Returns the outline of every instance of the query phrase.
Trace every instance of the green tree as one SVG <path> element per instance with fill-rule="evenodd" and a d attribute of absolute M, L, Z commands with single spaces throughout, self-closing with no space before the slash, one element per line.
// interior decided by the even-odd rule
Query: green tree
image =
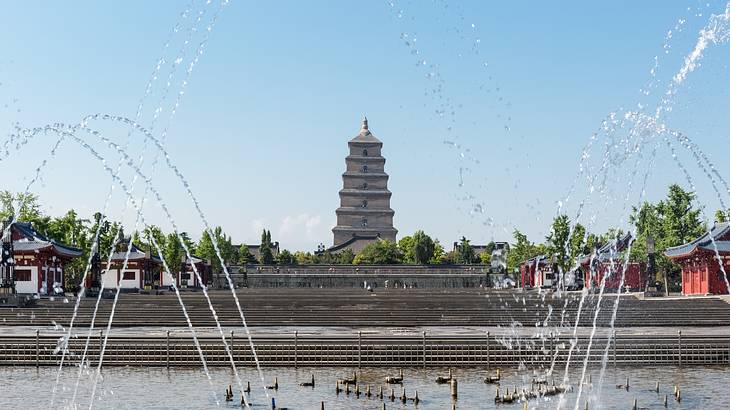
<path fill-rule="evenodd" d="M 72 209 L 67 212 L 64 216 L 57 218 L 53 218 L 48 225 L 46 235 L 50 238 L 58 242 L 81 249 L 82 254 L 80 257 L 70 260 L 64 267 L 68 284 L 76 284 L 80 282 L 85 271 L 91 246 L 91 242 L 93 233 L 89 232 L 88 220 L 79 218 L 76 212 Z"/>
<path fill-rule="evenodd" d="M 728 221 L 728 211 L 718 210 L 717 210 L 715 214 L 715 221 L 719 223 L 723 223 Z"/>
<path fill-rule="evenodd" d="M 181 243 L 185 244 L 189 250 L 190 254 L 197 255 L 197 251 L 195 242 L 191 239 L 189 234 L 186 232 L 181 232 L 180 234 L 180 238 L 182 238 Z"/>
<path fill-rule="evenodd" d="M 145 251 L 149 251 L 153 254 L 157 254 L 157 252 L 152 239 L 157 243 L 161 250 L 164 250 L 166 246 L 166 241 L 167 237 L 160 228 L 154 225 L 149 225 L 141 232 L 141 242 L 137 242 L 135 239 L 135 244 Z"/>
<path fill-rule="evenodd" d="M 353 264 L 397 264 L 402 262 L 402 255 L 396 243 L 392 241 L 381 239 L 380 239 L 365 246 L 361 252 L 354 257 Z"/>
<path fill-rule="evenodd" d="M 89 220 L 79 218 L 75 210 L 68 210 L 64 216 L 51 219 L 46 232 L 47 236 L 61 243 L 79 248 L 88 246 L 87 242 L 88 238 L 88 226 Z"/>
<path fill-rule="evenodd" d="M 458 264 L 472 264 L 475 260 L 475 255 L 473 247 L 471 245 L 469 240 L 462 236 L 462 237 L 454 253 L 454 262 Z"/>
<path fill-rule="evenodd" d="M 256 258 L 252 255 L 247 245 L 243 244 L 241 244 L 239 250 L 239 264 L 251 264 L 256 262 Z"/>
<path fill-rule="evenodd" d="M 294 253 L 294 257 L 296 258 L 298 264 L 301 265 L 311 264 L 315 263 L 315 256 L 310 252 L 308 252 L 298 251 Z"/>
<path fill-rule="evenodd" d="M 550 234 L 546 238 L 546 244 L 550 254 L 549 256 L 554 256 L 561 272 L 568 272 L 572 266 L 572 262 L 570 258 L 569 235 L 570 237 L 570 222 L 567 215 L 558 215 L 553 221 Z"/>
<path fill-rule="evenodd" d="M 208 230 L 204 230 L 198 243 L 197 250 L 197 256 L 207 260 L 210 263 L 212 271 L 216 274 L 216 279 L 220 284 L 220 273 L 222 272 L 222 268 L 219 260 L 216 254 L 211 237 Z"/>
<path fill-rule="evenodd" d="M 337 263 L 345 265 L 352 264 L 355 257 L 355 255 L 351 248 L 347 248 L 337 254 Z"/>
<path fill-rule="evenodd" d="M 577 223 L 574 227 L 570 237 L 570 253 L 569 257 L 572 264 L 577 260 L 577 258 L 588 253 L 586 250 L 586 230 L 584 226 L 579 223 Z M 571 267 L 567 268 L 570 269 Z"/>
<path fill-rule="evenodd" d="M 415 263 L 414 246 L 414 241 L 412 236 L 403 236 L 398 242 L 398 248 L 403 256 L 403 263 L 410 264 Z"/>
<path fill-rule="evenodd" d="M 589 233 L 586 238 L 586 242 L 584 250 L 584 254 L 586 255 L 590 255 L 594 250 L 600 248 L 602 245 L 600 238 L 596 235 L 592 233 Z"/>
<path fill-rule="evenodd" d="M 491 252 L 489 252 L 485 250 L 485 251 L 480 254 L 479 255 L 480 263 L 484 264 L 485 265 L 489 265 L 491 261 Z"/>
<path fill-rule="evenodd" d="M 444 263 L 443 261 L 445 253 L 445 251 L 443 247 L 440 243 L 438 239 L 437 238 L 434 242 L 434 250 L 433 254 L 431 258 L 428 262 L 430 264 L 440 264 Z"/>
<path fill-rule="evenodd" d="M 237 249 L 233 246 L 231 237 L 224 234 L 220 227 L 216 227 L 215 235 L 221 255 L 227 266 L 233 264 L 238 264 L 238 254 Z"/>
<path fill-rule="evenodd" d="M 533 242 L 529 241 L 528 236 L 516 229 L 512 233 L 515 241 L 515 242 L 511 244 L 507 255 L 507 268 L 508 272 L 515 272 L 521 263 L 527 260 L 544 253 L 544 246 L 536 246 Z"/>
<path fill-rule="evenodd" d="M 266 265 L 274 264 L 274 258 L 272 250 L 271 235 L 268 231 L 264 229 L 261 236 L 261 243 L 259 249 L 259 263 Z"/>
<path fill-rule="evenodd" d="M 278 254 L 277 258 L 277 264 L 284 265 L 293 265 L 297 264 L 297 261 L 293 254 L 289 251 L 285 249 Z"/>
<path fill-rule="evenodd" d="M 34 193 L 18 193 L 14 194 L 6 190 L 0 193 L 0 221 L 7 221 L 14 217 L 21 222 L 32 222 L 34 226 L 39 232 L 43 233 L 42 228 L 45 228 L 49 220 L 49 218 L 43 214 L 38 198 Z"/>
<path fill-rule="evenodd" d="M 98 243 L 99 241 L 98 252 L 104 261 L 106 256 L 111 250 L 116 249 L 116 245 L 118 242 L 121 226 L 116 223 L 112 223 L 101 214 L 102 213 L 96 212 L 93 217 L 94 222 L 89 230 L 90 234 L 90 241 L 93 241 L 98 228 L 99 232 Z"/>
<path fill-rule="evenodd" d="M 431 237 L 426 234 L 421 230 L 417 230 L 412 237 L 413 243 L 413 261 L 417 264 L 426 264 L 433 257 L 435 249 L 435 243 Z"/>
<path fill-rule="evenodd" d="M 646 202 L 639 208 L 634 207 L 630 220 L 636 229 L 636 239 L 632 245 L 631 254 L 632 260 L 641 261 L 646 261 L 647 255 L 646 241 L 650 235 L 655 241 L 655 256 L 657 268 L 657 280 L 662 280 L 665 274 L 670 283 L 678 283 L 681 268 L 663 255 L 663 251 L 670 247 L 681 245 L 689 242 L 706 232 L 707 228 L 700 218 L 701 210 L 692 205 L 696 198 L 694 193 L 683 190 L 680 186 L 674 184 L 669 187 L 667 197 L 663 200 L 656 204 Z"/>
<path fill-rule="evenodd" d="M 436 250 L 436 244 L 433 239 L 421 230 L 417 230 L 412 236 L 405 236 L 398 241 L 398 248 L 402 255 L 403 263 L 412 264 L 424 264 L 429 263 L 432 259 Z"/>
<path fill-rule="evenodd" d="M 182 247 L 180 239 L 176 233 L 169 233 L 166 238 L 165 245 L 162 251 L 163 256 L 170 270 L 173 275 L 179 271 L 182 264 L 187 258 Z"/>
<path fill-rule="evenodd" d="M 337 256 L 333 254 L 329 251 L 323 251 L 325 252 L 318 253 L 314 255 L 313 259 L 315 264 L 332 264 L 336 263 L 337 259 Z"/>
<path fill-rule="evenodd" d="M 667 198 L 659 203 L 660 211 L 663 217 L 663 222 L 665 233 L 667 240 L 678 245 L 689 242 L 702 234 L 706 231 L 706 227 L 700 218 L 702 209 L 694 207 L 693 203 L 696 198 L 695 194 L 691 192 L 683 190 L 679 185 L 674 184 L 669 187 L 669 192 Z"/>

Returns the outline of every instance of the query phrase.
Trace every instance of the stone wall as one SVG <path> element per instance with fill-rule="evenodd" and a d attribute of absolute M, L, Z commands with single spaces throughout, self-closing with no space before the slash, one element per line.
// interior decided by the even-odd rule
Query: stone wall
<path fill-rule="evenodd" d="M 274 287 L 297 288 L 362 288 L 366 282 L 375 288 L 387 287 L 446 288 L 474 288 L 487 285 L 489 281 L 486 265 L 450 265 L 446 266 L 386 265 L 317 265 L 295 266 L 268 266 L 250 265 L 246 267 L 238 266 L 231 267 L 232 277 L 237 287 L 259 287 L 270 288 Z M 216 279 L 214 274 L 214 285 L 227 286 L 225 278 Z"/>

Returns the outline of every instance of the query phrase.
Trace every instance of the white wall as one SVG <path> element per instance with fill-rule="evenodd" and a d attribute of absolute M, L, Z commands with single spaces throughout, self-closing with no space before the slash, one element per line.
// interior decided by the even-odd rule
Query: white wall
<path fill-rule="evenodd" d="M 38 270 L 37 266 L 24 266 L 20 269 L 26 270 L 30 270 L 31 274 L 31 281 L 16 281 L 16 293 L 29 293 L 38 294 Z"/>
<path fill-rule="evenodd" d="M 179 274 L 181 279 L 180 282 L 180 286 L 183 287 L 194 287 L 195 281 L 195 273 L 191 271 L 189 272 L 181 273 Z M 189 279 L 182 279 L 185 273 L 189 274 Z"/>
<path fill-rule="evenodd" d="M 140 287 L 140 276 L 141 274 L 140 269 L 127 269 L 126 272 L 134 272 L 134 279 L 124 279 L 120 273 L 120 288 L 125 289 L 135 289 Z M 119 271 L 118 269 L 111 269 L 107 272 L 102 272 L 102 284 L 103 288 L 112 289 L 116 289 L 117 286 L 116 281 L 117 275 Z"/>

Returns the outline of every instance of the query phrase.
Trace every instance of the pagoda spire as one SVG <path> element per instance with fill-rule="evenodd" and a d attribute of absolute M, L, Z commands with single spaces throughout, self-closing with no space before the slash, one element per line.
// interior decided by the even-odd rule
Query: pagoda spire
<path fill-rule="evenodd" d="M 361 132 L 366 132 L 369 130 L 368 125 L 368 121 L 366 116 L 364 114 L 363 117 L 361 128 Z"/>

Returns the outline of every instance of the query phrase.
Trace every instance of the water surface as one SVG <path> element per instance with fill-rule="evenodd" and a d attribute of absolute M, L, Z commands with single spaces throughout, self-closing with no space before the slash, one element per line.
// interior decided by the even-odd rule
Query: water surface
<path fill-rule="evenodd" d="M 596 397 L 597 389 L 585 390 L 579 408 L 583 409 L 586 392 L 591 395 L 590 408 L 596 408 L 596 400 L 600 401 L 602 409 L 630 409 L 635 397 L 640 407 L 660 410 L 665 393 L 670 396 L 669 408 L 687 408 L 720 409 L 730 402 L 730 391 L 727 386 L 730 369 L 714 367 L 609 368 L 600 399 Z M 121 367 L 103 369 L 103 378 L 99 383 L 94 409 L 211 409 L 217 407 L 210 385 L 201 369 L 178 369 Z M 278 378 L 279 390 L 268 392 L 277 399 L 277 405 L 294 409 L 318 409 L 323 400 L 327 409 L 382 409 L 382 400 L 335 393 L 335 382 L 338 378 L 351 377 L 355 368 L 265 368 L 266 382 L 273 383 L 274 376 Z M 454 369 L 453 373 L 458 380 L 458 398 L 455 402 L 451 399 L 448 385 L 438 385 L 433 381 L 437 376 L 447 374 L 447 369 L 426 369 L 404 368 L 404 386 L 409 397 L 417 390 L 422 401 L 418 406 L 385 400 L 387 409 L 449 409 L 454 402 L 459 409 L 523 409 L 522 403 L 494 405 L 495 386 L 482 383 L 485 375 L 494 373 L 481 369 Z M 57 368 L 2 367 L 0 373 L 3 383 L 0 405 L 2 409 L 36 409 L 49 407 Z M 240 393 L 231 370 L 217 368 L 210 371 L 221 408 L 239 408 Z M 73 408 L 70 403 L 79 369 L 70 367 L 63 370 L 54 408 Z M 378 369 L 358 370 L 358 377 L 363 389 L 369 384 L 375 394 L 380 386 L 390 389 L 384 382 L 385 376 L 398 374 L 398 369 Z M 270 408 L 254 368 L 243 368 L 239 370 L 243 383 L 251 382 L 254 408 Z M 502 389 L 529 386 L 532 372 L 506 369 L 503 373 Z M 92 383 L 91 375 L 84 372 L 81 379 L 76 407 L 88 409 Z M 557 407 L 558 397 L 535 399 L 528 402 L 529 409 L 551 409 Z M 232 403 L 223 401 L 223 393 L 228 384 L 233 384 L 236 400 Z M 678 384 L 682 392 L 682 403 L 676 403 L 672 398 L 673 384 Z M 564 408 L 572 409 L 575 405 L 576 391 L 567 394 Z M 300 387 L 298 382 L 307 381 L 312 373 L 315 377 L 316 388 Z M 616 384 L 624 384 L 627 376 L 630 380 L 630 391 L 617 389 Z M 599 369 L 592 369 L 593 382 L 597 381 Z M 657 380 L 660 384 L 660 394 L 653 391 Z M 395 386 L 396 396 L 400 395 L 401 386 Z M 563 376 L 560 370 L 558 380 Z"/>

